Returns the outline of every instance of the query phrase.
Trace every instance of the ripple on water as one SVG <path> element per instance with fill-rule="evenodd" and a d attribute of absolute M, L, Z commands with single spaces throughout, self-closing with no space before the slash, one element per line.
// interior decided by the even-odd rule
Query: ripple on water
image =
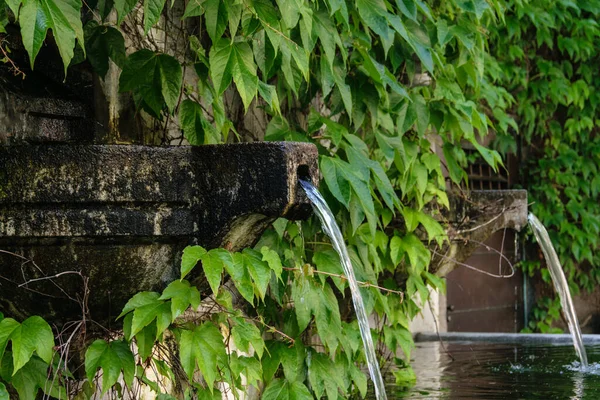
<path fill-rule="evenodd" d="M 397 387 L 393 381 L 393 377 L 388 376 L 386 388 L 391 398 L 432 399 L 548 399 L 596 400 L 600 398 L 600 346 L 588 346 L 589 366 L 583 370 L 571 345 L 523 346 L 519 345 L 458 342 L 444 343 L 451 357 L 435 342 L 417 343 L 411 356 L 411 364 L 417 377 L 416 385 L 410 389 Z"/>

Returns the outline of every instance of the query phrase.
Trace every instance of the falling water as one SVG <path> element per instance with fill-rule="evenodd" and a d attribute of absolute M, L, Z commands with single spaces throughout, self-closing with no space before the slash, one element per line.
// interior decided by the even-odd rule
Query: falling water
<path fill-rule="evenodd" d="M 343 269 L 348 281 L 351 292 L 352 299 L 357 318 L 366 356 L 369 373 L 374 384 L 376 397 L 379 400 L 387 400 L 384 384 L 377 360 L 372 339 L 367 315 L 344 240 L 332 213 L 325 201 L 316 188 L 310 182 L 299 180 L 312 204 L 315 211 L 321 221 L 324 231 L 330 238 L 334 248 L 339 255 Z"/>
<path fill-rule="evenodd" d="M 568 322 L 568 326 L 574 343 L 575 349 L 580 359 L 581 364 L 583 368 L 587 368 L 588 364 L 586 352 L 583 343 L 582 336 L 567 282 L 555 250 L 551 242 L 547 231 L 536 216 L 531 213 L 528 216 L 528 220 L 532 228 L 536 238 L 541 247 L 545 257 L 552 280 L 560 298 L 562 308 Z"/>

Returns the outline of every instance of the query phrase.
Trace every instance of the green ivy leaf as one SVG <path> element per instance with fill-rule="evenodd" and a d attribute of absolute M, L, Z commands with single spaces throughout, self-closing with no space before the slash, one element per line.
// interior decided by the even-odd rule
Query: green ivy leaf
<path fill-rule="evenodd" d="M 349 165 L 343 161 L 333 157 L 321 156 L 320 161 L 321 172 L 326 183 L 332 195 L 339 201 L 347 207 L 349 207 L 350 197 L 351 194 L 349 182 L 345 177 L 344 169 L 350 169 Z"/>
<path fill-rule="evenodd" d="M 208 123 L 204 117 L 202 107 L 197 102 L 187 99 L 181 103 L 179 111 L 179 120 L 186 139 L 191 145 L 200 145 L 205 144 L 205 137 L 204 126 Z"/>
<path fill-rule="evenodd" d="M 151 292 L 143 291 L 145 292 L 140 292 L 134 295 L 126 304 L 123 309 L 121 313 L 116 319 L 119 319 L 128 313 L 136 309 L 137 308 L 142 307 L 146 305 L 155 303 L 161 295 L 155 292 Z"/>
<path fill-rule="evenodd" d="M 335 353 L 338 343 L 338 339 L 341 332 L 341 318 L 337 299 L 330 285 L 326 283 L 321 289 L 315 288 L 319 293 L 319 297 L 318 306 L 315 311 L 315 321 L 320 338 L 332 354 Z"/>
<path fill-rule="evenodd" d="M 156 333 L 156 324 L 154 320 L 153 322 L 148 325 L 135 335 L 136 342 L 138 349 L 138 353 L 142 361 L 144 362 L 150 358 L 152 354 L 153 347 L 155 343 Z"/>
<path fill-rule="evenodd" d="M 225 264 L 225 268 L 232 278 L 236 288 L 245 299 L 252 304 L 254 300 L 254 289 L 247 267 L 246 267 L 244 257 L 242 253 L 235 253 L 233 256 L 233 264 Z"/>
<path fill-rule="evenodd" d="M 271 109 L 275 115 L 281 115 L 281 113 L 278 94 L 275 86 L 273 85 L 266 84 L 259 80 L 258 83 L 258 91 L 260 95 L 271 108 Z"/>
<path fill-rule="evenodd" d="M 332 274 L 339 275 L 345 275 L 341 265 L 339 257 L 334 250 L 325 250 L 325 251 L 314 252 L 312 260 L 318 270 Z M 347 285 L 347 280 L 334 276 L 329 276 L 332 280 L 340 292 L 344 295 Z M 328 276 L 323 274 L 318 274 L 323 285 Z"/>
<path fill-rule="evenodd" d="M 38 316 L 33 316 L 26 319 L 21 325 L 8 317 L 0 322 L 0 343 L 3 352 L 8 340 L 12 340 L 13 370 L 13 374 L 20 370 L 32 357 L 34 352 L 49 365 L 52 359 L 54 343 L 54 336 L 50 327 L 47 322 Z"/>
<path fill-rule="evenodd" d="M 265 295 L 271 278 L 271 270 L 268 263 L 262 260 L 262 255 L 256 251 L 251 249 L 245 249 L 243 253 L 244 264 L 253 280 L 260 298 L 264 300 Z"/>
<path fill-rule="evenodd" d="M 0 360 L 2 359 L 8 341 L 12 334 L 20 325 L 18 322 L 11 318 L 5 318 L 0 321 Z"/>
<path fill-rule="evenodd" d="M 203 255 L 207 252 L 203 247 L 199 246 L 189 246 L 184 249 L 182 256 L 181 269 L 181 278 L 179 279 L 184 279 L 191 271 L 201 259 Z"/>
<path fill-rule="evenodd" d="M 22 0 L 5 0 L 6 6 L 7 4 L 9 8 L 15 16 L 18 16 L 20 7 L 22 4 Z"/>
<path fill-rule="evenodd" d="M 114 0 L 114 5 L 117 13 L 118 19 L 117 23 L 120 25 L 125 18 L 133 9 L 138 2 L 138 0 Z"/>
<path fill-rule="evenodd" d="M 283 267 L 279 255 L 276 251 L 272 250 L 265 246 L 261 247 L 262 261 L 266 261 L 271 270 L 275 273 L 275 276 L 279 279 L 281 279 L 281 275 L 283 270 Z"/>
<path fill-rule="evenodd" d="M 390 256 L 393 264 L 398 265 L 402 259 L 405 253 L 401 237 L 395 236 L 394 235 L 390 241 Z"/>
<path fill-rule="evenodd" d="M 134 91 L 150 108 L 157 116 L 159 116 L 165 104 L 170 112 L 175 108 L 179 98 L 182 82 L 182 71 L 180 63 L 173 57 L 165 54 L 155 53 L 147 49 L 142 49 L 129 56 L 124 66 L 120 77 L 119 86 L 121 92 Z"/>
<path fill-rule="evenodd" d="M 403 245 L 404 251 L 408 254 L 411 266 L 413 267 L 415 271 L 422 271 L 429 263 L 431 255 L 430 252 L 416 235 L 410 233 L 403 238 Z"/>
<path fill-rule="evenodd" d="M 457 184 L 460 184 L 463 178 L 467 178 L 466 172 L 461 168 L 457 161 L 456 153 L 457 151 L 456 147 L 451 144 L 447 143 L 443 147 L 443 152 L 447 167 L 448 167 L 449 174 L 453 182 Z"/>
<path fill-rule="evenodd" d="M 123 68 L 126 59 L 124 39 L 120 31 L 112 27 L 104 25 L 98 25 L 97 21 L 92 20 L 86 24 L 84 29 L 85 35 L 85 39 L 86 51 L 88 59 L 99 76 L 104 78 L 109 68 L 109 58 L 118 66 Z"/>
<path fill-rule="evenodd" d="M 228 12 L 224 1 L 218 0 L 205 0 L 202 5 L 205 10 L 206 29 L 212 42 L 215 43 L 221 38 L 226 29 L 228 22 Z"/>
<path fill-rule="evenodd" d="M 418 220 L 423 226 L 427 232 L 429 241 L 434 240 L 437 242 L 440 247 L 442 247 L 444 240 L 448 238 L 446 232 L 439 222 L 438 222 L 430 216 L 422 212 L 418 212 Z"/>
<path fill-rule="evenodd" d="M 204 4 L 204 0 L 190 0 L 189 2 L 188 0 L 184 13 L 183 18 L 187 18 L 200 16 L 203 15 L 205 10 L 203 4 Z"/>
<path fill-rule="evenodd" d="M 363 399 L 366 395 L 367 389 L 367 376 L 353 363 L 348 364 L 348 369 L 350 373 L 350 377 L 358 389 Z"/>
<path fill-rule="evenodd" d="M 10 400 L 8 391 L 7 391 L 5 386 L 1 381 L 0 384 L 0 400 Z M 33 393 L 33 394 L 35 398 L 35 393 Z"/>
<path fill-rule="evenodd" d="M 405 224 L 406 226 L 407 232 L 413 232 L 417 227 L 419 223 L 419 212 L 409 207 L 404 207 L 402 211 L 402 216 L 403 214 Z"/>
<path fill-rule="evenodd" d="M 48 364 L 34 355 L 26 364 L 12 375 L 10 382 L 17 392 L 20 399 L 35 399 L 39 389 L 43 389 L 49 395 L 61 398 L 66 398 L 66 392 L 64 388 L 56 382 L 55 385 L 48 385 Z"/>
<path fill-rule="evenodd" d="M 255 388 L 259 388 L 259 384 L 262 380 L 263 371 L 261 362 L 254 357 L 237 356 L 233 355 L 230 355 L 231 359 L 231 367 L 234 375 L 242 374 L 246 377 L 248 384 L 254 386 Z M 218 398 L 221 400 L 221 397 Z"/>
<path fill-rule="evenodd" d="M 407 17 L 415 21 L 416 23 L 417 19 L 417 10 L 416 3 L 412 0 L 396 0 L 396 3 L 401 12 Z"/>
<path fill-rule="evenodd" d="M 217 328 L 211 322 L 207 322 L 190 330 L 184 330 L 181 332 L 180 345 L 180 356 L 182 367 L 191 381 L 197 366 L 206 381 L 211 392 L 217 373 L 217 358 L 226 356 L 225 347 L 223 341 L 223 337 Z"/>
<path fill-rule="evenodd" d="M 281 13 L 281 16 L 285 24 L 288 29 L 293 29 L 297 24 L 299 20 L 300 16 L 300 8 L 298 2 L 294 0 L 290 1 L 284 0 L 276 0 L 277 5 Z"/>
<path fill-rule="evenodd" d="M 157 337 L 163 333 L 166 328 L 170 325 L 173 320 L 171 312 L 171 305 L 167 302 L 159 301 L 158 301 L 136 308 L 133 312 L 133 317 L 131 331 L 129 339 L 130 339 L 142 329 L 154 321 L 156 321 L 156 331 Z"/>
<path fill-rule="evenodd" d="M 236 4 L 229 2 L 224 2 L 227 9 L 229 28 L 230 37 L 235 37 L 240 23 L 243 6 L 242 4 Z"/>
<path fill-rule="evenodd" d="M 425 100 L 422 95 L 413 93 L 411 96 L 412 101 L 410 107 L 416 116 L 417 131 L 420 137 L 423 137 L 427 128 L 429 124 L 429 111 L 426 104 Z"/>
<path fill-rule="evenodd" d="M 386 345 L 389 349 L 394 349 L 394 351 L 399 347 L 402 349 L 407 359 L 410 359 L 411 350 L 414 346 L 414 342 L 411 335 L 410 331 L 401 325 L 395 325 L 393 326 L 385 326 L 383 332 L 384 336 L 384 340 Z"/>
<path fill-rule="evenodd" d="M 275 379 L 267 386 L 262 396 L 262 400 L 313 400 L 313 397 L 309 391 L 303 383 L 296 381 L 291 382 L 284 379 Z"/>
<path fill-rule="evenodd" d="M 302 332 L 306 329 L 311 320 L 313 313 L 317 306 L 319 299 L 318 293 L 312 290 L 308 278 L 303 275 L 297 275 L 294 280 L 292 286 L 292 298 L 294 302 L 294 308 L 298 325 L 299 331 Z"/>
<path fill-rule="evenodd" d="M 116 383 L 121 372 L 123 372 L 125 383 L 130 386 L 132 385 L 135 371 L 135 363 L 133 355 L 125 341 L 114 341 L 107 343 L 106 341 L 98 339 L 91 344 L 88 348 L 85 355 L 85 370 L 88 380 L 91 382 L 99 367 L 103 371 L 102 379 L 102 394 L 106 393 L 106 391 Z"/>
<path fill-rule="evenodd" d="M 170 283 L 165 289 L 159 299 L 160 300 L 171 300 L 171 321 L 175 321 L 176 318 L 185 312 L 190 306 L 195 309 L 200 305 L 200 294 L 198 290 L 195 286 L 191 286 L 189 282 L 185 280 L 177 280 Z"/>
<path fill-rule="evenodd" d="M 385 4 L 382 0 L 357 0 L 355 4 L 360 15 L 370 29 L 371 28 L 375 33 L 383 38 L 389 37 L 391 33 L 387 20 L 388 13 Z"/>
<path fill-rule="evenodd" d="M 215 89 L 219 95 L 223 93 L 233 79 L 247 111 L 258 90 L 258 84 L 257 69 L 251 48 L 246 42 L 239 42 L 231 43 L 226 39 L 221 39 L 212 47 L 209 54 L 210 66 L 210 72 Z"/>
<path fill-rule="evenodd" d="M 158 21 L 163 10 L 166 0 L 144 0 L 144 33 L 147 34 L 150 30 Z"/>
<path fill-rule="evenodd" d="M 262 357 L 265 346 L 265 344 L 260 331 L 254 324 L 242 318 L 234 318 L 235 324 L 231 332 L 236 347 L 246 353 L 250 353 L 250 349 L 249 345 L 251 344 L 259 359 Z"/>
<path fill-rule="evenodd" d="M 201 257 L 202 265 L 205 275 L 214 294 L 218 293 L 221 281 L 223 270 L 226 266 L 233 267 L 233 259 L 231 253 L 223 249 L 213 249 Z"/>
<path fill-rule="evenodd" d="M 19 20 L 23 44 L 29 55 L 30 63 L 32 70 L 38 53 L 46 37 L 48 29 L 52 29 L 54 38 L 63 62 L 65 76 L 69 65 L 74 54 L 75 40 L 78 40 L 80 45 L 84 45 L 84 34 L 80 14 L 81 0 L 29 0 L 24 2 L 19 14 Z"/>
<path fill-rule="evenodd" d="M 313 390 L 319 400 L 326 391 L 327 398 L 335 400 L 339 397 L 343 397 L 338 395 L 340 391 L 345 393 L 345 384 L 342 378 L 342 373 L 338 369 L 337 365 L 325 354 L 311 351 L 311 361 L 308 367 L 308 379 Z"/>

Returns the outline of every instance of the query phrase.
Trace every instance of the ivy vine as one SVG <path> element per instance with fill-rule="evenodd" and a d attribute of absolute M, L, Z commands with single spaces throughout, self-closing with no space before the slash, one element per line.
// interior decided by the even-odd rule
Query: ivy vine
<path fill-rule="evenodd" d="M 531 3 L 512 1 L 507 4 L 505 18 L 506 24 L 497 26 L 492 31 L 489 75 L 497 84 L 507 88 L 511 113 L 515 114 L 514 133 L 500 137 L 499 150 L 516 152 L 518 140 L 525 150 L 523 183 L 532 202 L 531 209 L 548 229 L 573 293 L 593 290 L 600 281 L 600 257 L 597 252 L 600 227 L 598 196 L 600 192 L 600 144 L 597 114 L 600 97 L 597 89 L 599 56 L 595 50 L 600 44 L 600 31 L 597 21 L 600 14 L 600 1 L 590 1 L 572 3 L 567 1 Z M 540 297 L 528 330 L 553 331 L 552 322 L 560 318 L 560 306 L 558 296 Z M 528 261 L 522 263 L 524 269 L 531 277 L 538 273 L 546 284 L 552 283 L 548 271 L 540 261 L 539 251 L 531 250 Z M 538 249 L 531 236 L 528 240 L 531 249 Z"/>
<path fill-rule="evenodd" d="M 429 214 L 438 207 L 448 207 L 445 171 L 454 185 L 465 182 L 467 158 L 461 144 L 468 141 L 495 170 L 503 165 L 498 152 L 478 144 L 491 128 L 507 135 L 509 117 L 501 100 L 511 96 L 485 77 L 488 53 L 486 28 L 502 19 L 505 11 L 502 1 L 342 0 L 185 0 L 182 20 L 194 22 L 198 28 L 184 34 L 190 50 L 182 57 L 152 48 L 125 49 L 128 38 L 121 29 L 123 22 L 134 20 L 147 35 L 179 0 L 103 0 L 84 3 L 80 0 L 0 0 L 0 33 L 10 24 L 17 24 L 32 67 L 50 29 L 67 74 L 77 52 L 81 52 L 102 79 L 110 68 L 120 68 L 119 90 L 132 96 L 138 110 L 160 121 L 175 120 L 190 145 L 221 143 L 242 137 L 224 99 L 231 92 L 240 99 L 245 111 L 262 109 L 268 120 L 264 140 L 310 141 L 318 147 L 323 192 L 342 227 L 367 309 L 377 320 L 376 336 L 381 361 L 403 382 L 415 379 L 406 361 L 394 356 L 400 348 L 408 361 L 413 343 L 408 324 L 429 297 L 428 286 L 444 291 L 444 282 L 428 269 L 432 254 L 426 244 L 441 246 L 447 238 L 443 227 Z M 219 398 L 221 390 L 248 392 L 252 386 L 264 399 L 294 398 L 299 399 L 365 397 L 368 381 L 359 367 L 365 362 L 357 326 L 348 309 L 347 285 L 338 260 L 314 219 L 300 224 L 279 219 L 254 248 L 234 253 L 221 249 L 187 248 L 182 256 L 181 279 L 173 282 L 161 293 L 141 292 L 130 299 L 119 318 L 123 323 L 123 336 L 98 338 L 85 350 L 85 382 L 78 395 L 88 398 L 95 393 L 134 391 L 142 385 L 163 398 Z M 7 317 L 0 322 L 0 345 L 12 339 L 12 353 L 5 351 L 2 366 L 13 364 L 13 372 L 1 375 L 0 397 L 11 387 L 25 398 L 33 398 L 39 389 L 54 397 L 66 397 L 72 376 L 59 352 L 52 352 L 50 340 L 21 354 L 15 321 Z M 184 278 L 194 268 L 202 268 L 213 294 L 202 300 L 199 291 Z M 23 388 L 17 372 L 36 374 Z M 57 376 L 49 387 L 47 376 Z M 179 385 L 166 386 L 164 379 Z M 212 300 L 210 312 L 204 306 Z"/>

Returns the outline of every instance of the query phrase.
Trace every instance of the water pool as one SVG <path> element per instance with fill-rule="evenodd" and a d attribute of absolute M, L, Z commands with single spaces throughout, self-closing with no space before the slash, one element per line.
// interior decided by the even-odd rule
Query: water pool
<path fill-rule="evenodd" d="M 555 344 L 545 344 L 523 340 L 519 343 L 496 343 L 472 341 L 451 340 L 444 342 L 445 351 L 438 341 L 417 342 L 411 356 L 411 364 L 417 377 L 417 383 L 411 388 L 399 387 L 392 382 L 386 387 L 389 398 L 431 399 L 600 399 L 600 344 L 595 340 L 588 341 L 587 349 L 590 365 L 585 373 L 579 370 L 579 363 L 572 344 L 567 340 L 560 340 Z M 505 337 L 505 342 L 510 340 Z"/>

